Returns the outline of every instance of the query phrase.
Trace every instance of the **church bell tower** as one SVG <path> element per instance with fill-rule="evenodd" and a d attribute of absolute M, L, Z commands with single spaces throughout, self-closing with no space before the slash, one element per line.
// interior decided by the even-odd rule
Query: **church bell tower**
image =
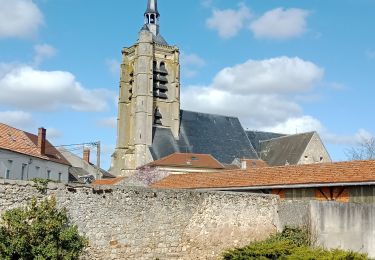
<path fill-rule="evenodd" d="M 150 149 L 153 139 L 153 130 L 157 127 L 170 129 L 176 139 L 179 135 L 180 113 L 180 76 L 179 49 L 168 44 L 160 34 L 160 16 L 158 9 L 157 0 L 148 0 L 147 8 L 144 14 L 144 24 L 139 33 L 139 39 L 133 46 L 122 49 L 122 56 L 121 73 L 118 108 L 117 145 L 112 161 L 111 174 L 125 176 L 130 174 L 139 167 L 153 161 Z"/>

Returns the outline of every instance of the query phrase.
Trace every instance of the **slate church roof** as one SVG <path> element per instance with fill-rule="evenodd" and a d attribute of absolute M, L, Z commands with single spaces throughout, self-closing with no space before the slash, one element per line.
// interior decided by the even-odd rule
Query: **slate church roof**
<path fill-rule="evenodd" d="M 181 110 L 180 117 L 181 121 L 180 126 L 180 134 L 178 140 L 175 139 L 169 129 L 156 127 L 153 133 L 153 143 L 150 150 L 155 161 L 170 154 L 177 152 L 187 153 L 210 154 L 221 163 L 232 163 L 234 159 L 238 158 L 255 159 L 259 159 L 257 154 L 240 123 L 238 118 L 233 117 L 209 114 Z"/>
<path fill-rule="evenodd" d="M 246 131 L 246 133 L 252 145 L 258 154 L 259 156 L 260 154 L 261 149 L 260 146 L 260 142 L 263 141 L 269 140 L 275 138 L 286 136 L 285 134 L 274 133 L 270 132 L 256 131 Z"/>

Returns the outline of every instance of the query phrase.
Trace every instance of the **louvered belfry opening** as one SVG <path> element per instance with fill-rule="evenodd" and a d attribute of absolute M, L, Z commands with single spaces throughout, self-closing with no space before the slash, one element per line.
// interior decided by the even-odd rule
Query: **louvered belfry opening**
<path fill-rule="evenodd" d="M 153 93 L 154 97 L 162 99 L 168 99 L 167 93 L 168 91 L 167 85 L 168 81 L 167 76 L 168 76 L 168 72 L 167 70 L 164 62 L 161 62 L 159 66 L 158 67 L 157 62 L 154 62 L 153 85 L 154 83 Z"/>
<path fill-rule="evenodd" d="M 160 111 L 158 107 L 155 109 L 154 120 L 154 124 L 157 125 L 162 125 L 162 120 L 161 122 L 162 117 L 162 113 L 161 115 Z"/>

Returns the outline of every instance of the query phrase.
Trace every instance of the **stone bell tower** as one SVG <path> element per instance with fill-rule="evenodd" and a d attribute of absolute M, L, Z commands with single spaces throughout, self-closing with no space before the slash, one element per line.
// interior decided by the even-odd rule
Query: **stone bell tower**
<path fill-rule="evenodd" d="M 152 145 L 153 137 L 153 131 L 154 127 L 170 128 L 175 138 L 178 138 L 180 119 L 180 78 L 179 49 L 168 44 L 161 35 L 159 31 L 160 27 L 159 22 L 160 15 L 158 11 L 157 0 L 148 0 L 147 8 L 144 14 L 144 25 L 140 31 L 138 41 L 132 47 L 122 49 L 122 56 L 121 75 L 118 108 L 117 147 L 112 159 L 111 173 L 115 175 L 129 175 L 137 168 L 154 160 L 148 148 Z"/>

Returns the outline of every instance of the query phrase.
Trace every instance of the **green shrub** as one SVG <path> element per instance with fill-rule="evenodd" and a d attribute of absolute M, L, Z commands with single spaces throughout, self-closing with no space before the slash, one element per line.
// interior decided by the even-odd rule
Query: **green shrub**
<path fill-rule="evenodd" d="M 309 246 L 311 242 L 308 230 L 286 227 L 283 232 L 277 234 L 264 241 L 254 242 L 247 246 L 242 248 L 238 248 L 225 252 L 223 256 L 223 260 L 251 260 L 255 259 L 262 260 L 270 259 L 293 260 L 326 260 L 363 260 L 368 259 L 366 255 L 357 253 L 343 251 L 341 250 L 326 250 L 319 248 L 313 248 Z"/>
<path fill-rule="evenodd" d="M 26 260 L 33 259 L 53 259 L 60 260 L 77 259 L 87 244 L 87 240 L 78 233 L 77 227 L 69 224 L 68 218 L 65 210 L 60 210 L 56 208 L 56 203 L 55 199 L 47 199 L 38 204 L 34 198 L 31 203 L 25 208 L 20 208 L 9 210 L 3 214 L 0 229 L 0 258 L 12 260 L 15 259 L 22 259 Z"/>

